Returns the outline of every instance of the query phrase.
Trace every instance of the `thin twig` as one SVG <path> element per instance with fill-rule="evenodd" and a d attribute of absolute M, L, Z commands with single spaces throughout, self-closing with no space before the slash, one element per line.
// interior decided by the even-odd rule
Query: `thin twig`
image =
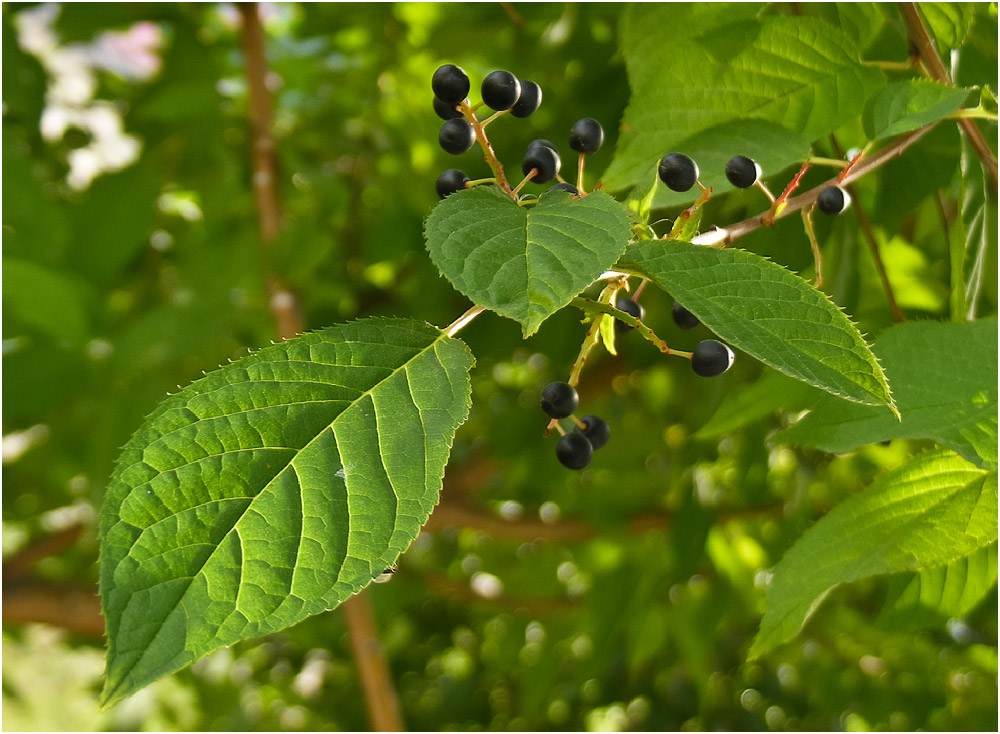
<path fill-rule="evenodd" d="M 243 41 L 249 92 L 253 171 L 252 184 L 257 205 L 261 242 L 265 248 L 275 240 L 281 228 L 281 209 L 276 187 L 276 172 L 270 96 L 266 86 L 267 66 L 264 50 L 264 36 L 256 3 L 240 3 L 238 7 L 243 21 Z M 373 728 L 380 731 L 403 731 L 397 698 L 388 665 L 375 632 L 374 616 L 367 598 L 359 593 L 340 604 L 348 629 Z M 271 274 L 267 274 L 271 310 L 275 318 L 279 335 L 283 338 L 291 338 L 305 329 L 297 297 Z"/>
<path fill-rule="evenodd" d="M 485 310 L 483 306 L 474 306 L 450 324 L 445 331 L 447 336 L 454 337 L 457 333 Z"/>
<path fill-rule="evenodd" d="M 952 81 L 936 48 L 925 27 L 915 3 L 911 2 L 904 2 L 899 4 L 911 41 L 916 48 L 923 64 L 932 78 L 943 84 L 952 85 Z M 994 191 L 998 188 L 998 167 L 997 160 L 980 130 L 972 119 L 961 118 L 958 123 L 970 144 L 976 152 L 988 174 Z"/>

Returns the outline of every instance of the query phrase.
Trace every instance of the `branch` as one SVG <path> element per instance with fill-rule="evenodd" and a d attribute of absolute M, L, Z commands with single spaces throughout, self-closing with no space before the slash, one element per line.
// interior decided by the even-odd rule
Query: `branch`
<path fill-rule="evenodd" d="M 916 48 L 923 64 L 932 78 L 941 83 L 952 86 L 952 82 L 939 54 L 923 23 L 915 3 L 911 2 L 899 3 L 901 12 L 906 23 L 910 40 Z M 998 169 L 997 160 L 984 137 L 972 119 L 963 118 L 958 120 L 959 126 L 980 159 L 990 178 L 994 191 L 998 188 Z"/>
<path fill-rule="evenodd" d="M 281 211 L 275 183 L 276 177 L 270 96 L 266 86 L 267 66 L 264 51 L 264 36 L 256 3 L 240 3 L 238 7 L 243 21 L 242 33 L 248 80 L 253 169 L 252 184 L 258 211 L 258 220 L 262 245 L 266 247 L 277 237 L 281 224 Z M 359 593 L 340 604 L 346 621 L 372 725 L 378 731 L 403 731 L 398 702 L 388 665 L 376 635 L 373 613 L 368 599 Z M 267 278 L 271 309 L 276 321 L 278 333 L 283 338 L 292 338 L 305 329 L 297 297 L 269 272 Z"/>
<path fill-rule="evenodd" d="M 813 204 L 822 190 L 831 185 L 845 186 L 876 169 L 891 159 L 899 156 L 907 148 L 914 144 L 939 123 L 935 122 L 899 136 L 890 144 L 871 155 L 863 158 L 842 178 L 836 177 L 796 197 L 789 199 L 781 210 L 773 218 L 780 219 Z M 768 211 L 747 219 L 725 228 L 725 241 L 729 243 L 765 225 L 764 219 L 772 213 Z"/>

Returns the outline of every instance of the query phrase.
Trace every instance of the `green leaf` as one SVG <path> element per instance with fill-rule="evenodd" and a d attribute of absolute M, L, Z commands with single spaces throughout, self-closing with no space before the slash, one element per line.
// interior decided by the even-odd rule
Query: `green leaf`
<path fill-rule="evenodd" d="M 960 216 L 957 221 L 958 227 L 957 235 L 949 238 L 951 286 L 951 317 L 954 322 L 975 318 L 979 308 L 979 301 L 991 251 L 995 252 L 995 244 L 997 240 L 997 217 L 996 198 L 990 190 L 990 184 L 982 163 L 963 136 L 962 144 L 960 190 Z"/>
<path fill-rule="evenodd" d="M 107 490 L 101 521 L 101 592 L 109 642 L 103 705 L 114 703 L 160 676 L 176 670 L 222 646 L 278 630 L 337 605 L 360 590 L 394 561 L 416 536 L 436 503 L 454 432 L 467 416 L 470 402 L 468 371 L 474 362 L 465 345 L 429 325 L 405 319 L 367 319 L 314 332 L 261 350 L 214 372 L 164 401 L 125 446 Z"/>
<path fill-rule="evenodd" d="M 968 97 L 971 90 L 944 85 L 934 81 L 919 79 L 906 79 L 889 84 L 867 101 L 862 117 L 864 130 L 869 139 L 876 140 L 904 133 L 940 119 L 959 109 Z"/>
<path fill-rule="evenodd" d="M 767 597 L 767 609 L 749 656 L 756 658 L 798 634 L 807 619 L 834 586 L 876 575 L 923 569 L 955 561 L 997 540 L 997 475 L 975 467 L 949 451 L 937 450 L 917 456 L 902 466 L 879 477 L 864 492 L 843 502 L 806 532 L 784 556 L 775 569 Z"/>
<path fill-rule="evenodd" d="M 810 141 L 836 130 L 842 123 L 856 116 L 884 78 L 881 70 L 861 65 L 856 45 L 843 31 L 817 18 L 772 17 L 736 20 L 741 11 L 714 13 L 726 23 L 694 37 L 688 36 L 689 20 L 676 4 L 637 4 L 630 7 L 624 24 L 623 45 L 632 94 L 624 119 L 615 158 L 604 178 L 605 187 L 616 191 L 635 187 L 665 153 L 680 149 L 685 139 L 709 128 L 747 118 L 767 121 L 792 132 L 793 139 Z M 802 156 L 790 149 L 768 162 L 767 173 L 782 169 Z M 649 28 L 673 28 L 668 44 Z M 720 150 L 720 155 L 729 156 L 745 152 L 734 148 Z M 706 176 L 722 174 L 722 170 L 701 166 Z"/>
<path fill-rule="evenodd" d="M 921 2 L 919 7 L 929 27 L 931 34 L 938 42 L 944 54 L 962 46 L 975 21 L 975 8 L 973 3 L 961 2 Z"/>
<path fill-rule="evenodd" d="M 648 278 L 671 295 L 726 342 L 779 371 L 842 398 L 869 405 L 894 407 L 883 371 L 855 326 L 827 296 L 783 267 L 754 254 L 738 249 L 718 249 L 672 241 L 647 241 L 629 248 L 616 269 L 629 270 Z"/>
<path fill-rule="evenodd" d="M 779 435 L 780 440 L 837 453 L 847 452 L 867 443 L 897 438 L 930 439 L 955 451 L 973 464 L 996 468 L 998 451 L 997 320 L 960 323 L 910 322 L 891 327 L 876 340 L 873 348 L 893 386 L 895 399 L 901 417 L 899 421 L 879 410 L 823 398 L 805 418 Z"/>
<path fill-rule="evenodd" d="M 694 436 L 700 439 L 713 438 L 742 427 L 781 410 L 801 409 L 815 402 L 816 398 L 826 396 L 802 382 L 790 378 L 774 370 L 767 370 L 760 378 L 738 390 L 727 391 L 725 399 L 706 424 L 697 430 Z"/>
<path fill-rule="evenodd" d="M 925 628 L 939 626 L 949 619 L 962 617 L 969 613 L 997 583 L 998 571 L 997 543 L 993 543 L 951 563 L 895 577 L 891 580 L 888 598 L 877 620 L 877 625 L 884 629 Z"/>
<path fill-rule="evenodd" d="M 625 207 L 606 194 L 597 191 L 574 201 L 568 192 L 544 193 L 535 207 L 517 206 L 510 197 L 493 188 L 478 187 L 451 195 L 439 203 L 426 221 L 425 234 L 431 259 L 453 286 L 477 304 L 521 323 L 525 338 L 534 333 L 545 319 L 564 306 L 617 260 L 624 250 L 630 234 L 630 219 Z"/>

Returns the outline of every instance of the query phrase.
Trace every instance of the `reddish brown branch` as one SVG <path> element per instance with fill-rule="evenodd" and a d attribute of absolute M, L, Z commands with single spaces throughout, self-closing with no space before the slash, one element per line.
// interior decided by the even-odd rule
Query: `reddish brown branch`
<path fill-rule="evenodd" d="M 906 23 L 910 41 L 916 49 L 925 68 L 932 78 L 943 84 L 952 85 L 952 81 L 933 41 L 927 31 L 915 3 L 911 2 L 899 3 L 901 12 Z M 998 166 L 996 157 L 973 119 L 961 118 L 957 123 L 980 159 L 990 179 L 995 192 L 998 186 Z"/>
<path fill-rule="evenodd" d="M 264 36 L 256 3 L 240 3 L 239 8 L 243 22 L 243 42 L 248 80 L 253 172 L 252 184 L 258 211 L 258 220 L 262 244 L 266 247 L 277 237 L 281 226 L 281 209 L 277 191 L 271 104 L 266 82 L 267 66 L 264 50 Z M 362 595 L 355 595 L 340 605 L 347 624 L 372 726 L 376 731 L 402 731 L 403 727 L 397 698 L 388 664 L 377 638 L 373 613 L 368 599 Z M 281 338 L 291 338 L 305 329 L 297 297 L 269 272 L 267 278 L 271 308 Z"/>

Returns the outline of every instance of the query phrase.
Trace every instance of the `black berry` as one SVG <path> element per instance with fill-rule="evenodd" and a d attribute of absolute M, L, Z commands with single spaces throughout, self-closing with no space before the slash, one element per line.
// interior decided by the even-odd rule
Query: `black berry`
<path fill-rule="evenodd" d="M 542 146 L 537 146 L 528 150 L 522 162 L 522 172 L 526 177 L 534 169 L 538 170 L 532 181 L 536 183 L 544 183 L 553 179 L 559 172 L 561 164 L 559 155 L 552 149 Z"/>
<path fill-rule="evenodd" d="M 556 448 L 556 457 L 562 465 L 570 469 L 581 470 L 590 464 L 593 453 L 593 447 L 587 437 L 574 431 L 563 436 L 559 439 Z"/>
<path fill-rule="evenodd" d="M 590 442 L 595 451 L 606 445 L 610 437 L 610 428 L 606 422 L 598 416 L 592 415 L 587 415 L 579 420 L 584 424 L 584 428 L 577 427 L 575 430 L 583 434 Z"/>
<path fill-rule="evenodd" d="M 457 110 L 455 106 L 442 102 L 436 95 L 433 100 L 433 107 L 435 112 L 441 119 L 446 120 L 463 117 L 462 113 Z"/>
<path fill-rule="evenodd" d="M 559 419 L 564 418 L 574 413 L 578 405 L 578 393 L 570 384 L 563 382 L 552 382 L 542 390 L 540 398 L 542 410 L 552 418 Z"/>
<path fill-rule="evenodd" d="M 436 182 L 436 190 L 440 198 L 442 199 L 451 194 L 466 188 L 466 184 L 470 181 L 469 177 L 462 171 L 458 169 L 450 169 L 443 172 L 438 178 Z"/>
<path fill-rule="evenodd" d="M 536 139 L 531 142 L 528 146 L 529 150 L 536 147 L 544 147 L 548 148 L 557 153 L 558 153 L 558 149 L 556 147 L 551 141 L 544 139 Z"/>
<path fill-rule="evenodd" d="M 604 132 L 600 122 L 592 118 L 582 118 L 573 125 L 570 132 L 569 143 L 572 150 L 584 154 L 592 154 L 597 152 L 604 143 Z"/>
<path fill-rule="evenodd" d="M 662 157 L 658 166 L 658 174 L 661 181 L 671 189 L 678 192 L 686 192 L 694 186 L 699 176 L 699 170 L 697 164 L 689 157 L 681 153 L 671 153 Z"/>
<path fill-rule="evenodd" d="M 432 88 L 436 97 L 446 104 L 451 105 L 456 105 L 462 102 L 468 95 L 470 88 L 470 81 L 464 70 L 454 64 L 446 64 L 439 67 L 434 73 L 432 79 Z"/>
<path fill-rule="evenodd" d="M 539 85 L 532 81 L 522 80 L 520 83 L 520 95 L 511 109 L 511 113 L 514 117 L 521 118 L 526 118 L 535 112 L 541 104 L 542 98 L 542 91 Z"/>
<path fill-rule="evenodd" d="M 677 326 L 684 330 L 689 330 L 697 327 L 700 323 L 696 316 L 686 309 L 679 303 L 675 301 L 672 306 L 671 311 L 672 318 Z"/>
<path fill-rule="evenodd" d="M 483 81 L 481 89 L 483 102 L 495 111 L 509 110 L 517 102 L 521 92 L 521 86 L 516 76 L 509 71 L 499 70 L 490 73 Z"/>
<path fill-rule="evenodd" d="M 843 189 L 838 186 L 829 186 L 821 191 L 817 199 L 817 207 L 824 213 L 828 215 L 838 215 L 849 207 L 851 200 L 850 195 Z"/>
<path fill-rule="evenodd" d="M 548 189 L 548 191 L 566 191 L 570 193 L 575 196 L 579 194 L 579 191 L 576 186 L 565 182 L 555 184 Z"/>
<path fill-rule="evenodd" d="M 730 159 L 727 164 L 725 170 L 725 174 L 730 183 L 735 187 L 743 189 L 753 186 L 757 181 L 761 174 L 760 166 L 752 159 L 746 156 L 738 155 Z"/>
<path fill-rule="evenodd" d="M 439 143 L 446 152 L 457 155 L 467 152 L 473 145 L 475 141 L 475 134 L 471 124 L 462 117 L 445 121 L 439 132 Z"/>
<path fill-rule="evenodd" d="M 644 310 L 642 306 L 632 299 L 624 298 L 619 298 L 616 302 L 616 308 L 640 320 L 644 317 Z M 615 324 L 615 330 L 619 333 L 626 333 L 632 331 L 634 327 L 616 319 Z"/>
<path fill-rule="evenodd" d="M 695 347 L 692 358 L 692 368 L 697 375 L 704 377 L 712 377 L 720 375 L 727 371 L 733 363 L 735 355 L 728 346 L 715 340 L 704 340 Z"/>

